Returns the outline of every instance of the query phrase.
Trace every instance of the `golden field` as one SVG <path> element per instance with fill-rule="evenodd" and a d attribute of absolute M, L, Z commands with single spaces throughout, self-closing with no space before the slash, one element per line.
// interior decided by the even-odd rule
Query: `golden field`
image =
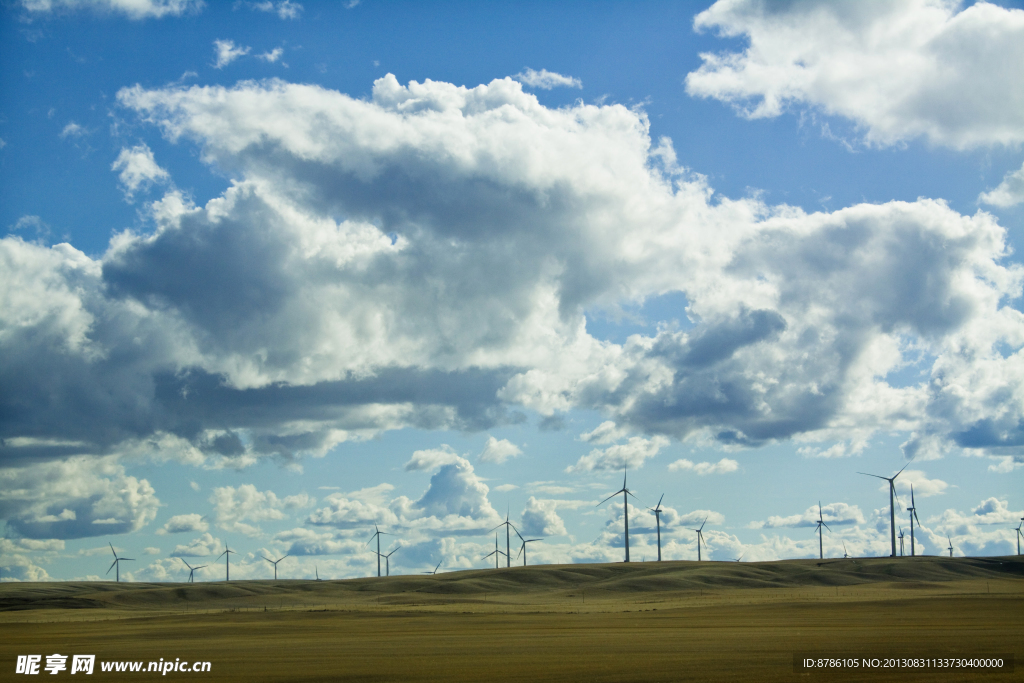
<path fill-rule="evenodd" d="M 794 656 L 877 658 L 898 657 L 1012 657 L 1024 666 L 1024 562 L 1019 557 L 981 558 L 918 557 L 764 562 L 680 562 L 538 566 L 334 581 L 282 580 L 168 584 L 92 582 L 0 584 L 0 680 L 27 679 L 14 673 L 18 654 L 96 654 L 95 678 L 125 680 L 198 678 L 207 681 L 641 681 L 1024 680 L 1024 671 L 900 670 L 794 671 Z M 160 660 L 211 661 L 210 673 L 103 673 L 98 662 L 113 660 Z"/>

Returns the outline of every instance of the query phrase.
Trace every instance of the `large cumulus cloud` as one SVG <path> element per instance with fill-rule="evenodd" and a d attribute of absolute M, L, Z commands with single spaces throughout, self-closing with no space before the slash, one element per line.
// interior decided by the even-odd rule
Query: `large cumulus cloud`
<path fill-rule="evenodd" d="M 1024 59 L 1024 12 L 980 1 L 964 8 L 959 0 L 916 0 L 839 3 L 822 0 L 778 3 L 759 0 L 720 0 L 694 18 L 695 30 L 713 29 L 728 37 L 744 36 L 750 44 L 742 53 L 702 54 L 703 66 L 686 77 L 689 94 L 731 102 L 748 118 L 776 117 L 788 108 L 808 107 L 850 119 L 862 130 L 867 144 L 887 145 L 922 136 L 931 143 L 958 149 L 994 145 L 1019 145 L 1024 139 L 1024 87 L 1017 67 Z"/>
<path fill-rule="evenodd" d="M 1021 268 L 1006 263 L 1005 230 L 987 213 L 963 216 L 937 200 L 854 206 L 828 214 L 718 197 L 702 178 L 676 165 L 670 140 L 652 140 L 643 111 L 612 104 L 546 108 L 511 78 L 471 88 L 430 81 L 402 85 L 391 75 L 376 81 L 371 98 L 358 99 L 320 87 L 264 80 L 225 87 L 127 88 L 117 95 L 122 111 L 154 124 L 172 141 L 199 146 L 204 161 L 233 180 L 230 189 L 203 206 L 193 206 L 174 189 L 151 207 L 152 230 L 118 234 L 103 257 L 93 259 L 67 245 L 47 247 L 11 237 L 0 240 L 0 257 L 9 274 L 0 285 L 0 371 L 6 463 L 149 448 L 198 464 L 243 466 L 269 455 L 289 462 L 304 453 L 321 454 L 343 441 L 406 426 L 476 430 L 523 419 L 522 406 L 548 417 L 578 407 L 602 410 L 616 425 L 603 444 L 642 432 L 642 442 L 661 446 L 663 437 L 708 439 L 730 449 L 790 438 L 858 443 L 879 429 L 909 432 L 908 452 L 957 446 L 1016 458 L 1023 442 L 1020 347 L 1024 344 L 1024 319 L 1010 304 L 1021 294 Z M 666 325 L 617 345 L 588 335 L 585 314 L 675 292 L 685 293 L 689 330 Z M 930 376 L 916 385 L 886 379 L 913 362 Z M 596 451 L 622 464 L 625 444 Z"/>

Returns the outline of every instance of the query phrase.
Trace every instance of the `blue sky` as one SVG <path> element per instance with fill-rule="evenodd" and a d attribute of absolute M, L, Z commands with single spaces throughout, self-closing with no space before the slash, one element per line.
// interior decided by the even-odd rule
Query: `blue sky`
<path fill-rule="evenodd" d="M 694 528 L 706 518 L 707 558 L 759 560 L 817 556 L 816 506 L 824 508 L 826 554 L 889 554 L 888 499 L 883 484 L 856 473 L 895 474 L 902 506 L 913 483 L 924 552 L 981 555 L 1014 553 L 1022 492 L 1024 392 L 1021 238 L 1024 198 L 1024 87 L 1014 66 L 1024 58 L 1024 11 L 1019 3 L 898 2 L 767 5 L 745 0 L 696 3 L 354 3 L 25 0 L 2 8 L 0 87 L 0 499 L 2 580 L 102 578 L 113 546 L 136 561 L 122 573 L 132 580 L 184 580 L 188 561 L 206 581 L 224 576 L 215 559 L 229 543 L 236 578 L 270 578 L 277 556 L 281 577 L 361 577 L 377 570 L 367 543 L 375 523 L 385 532 L 394 572 L 480 567 L 505 513 L 531 539 L 530 563 L 619 561 L 623 555 L 621 498 L 598 507 L 629 467 L 631 560 L 656 558 L 652 507 L 663 493 L 663 556 L 696 560 Z"/>

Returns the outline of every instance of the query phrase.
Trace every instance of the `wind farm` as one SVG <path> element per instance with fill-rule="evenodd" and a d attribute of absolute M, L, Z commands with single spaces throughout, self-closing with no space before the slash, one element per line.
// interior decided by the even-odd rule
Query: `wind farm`
<path fill-rule="evenodd" d="M 13 661 L 19 653 L 43 651 L 56 639 L 69 651 L 96 653 L 97 662 L 124 658 L 123 643 L 131 640 L 134 660 L 154 660 L 167 655 L 167 643 L 188 643 L 188 657 L 212 662 L 216 680 L 309 680 L 309 652 L 316 652 L 315 672 L 332 677 L 470 681 L 526 650 L 516 675 L 531 680 L 703 680 L 792 681 L 794 655 L 866 656 L 884 644 L 887 656 L 904 657 L 970 652 L 981 656 L 1024 657 L 1024 561 L 1017 557 L 953 558 L 928 556 L 911 563 L 890 558 L 810 559 L 769 562 L 683 561 L 554 565 L 466 570 L 435 574 L 339 580 L 240 580 L 197 583 L 0 583 L 0 660 Z M 928 680 L 974 680 L 975 672 L 930 672 Z M 979 681 L 1011 681 L 1016 673 L 987 671 Z M 833 631 L 838 623 L 844 631 L 841 646 L 836 648 Z M 638 636 L 623 644 L 622 631 Z"/>

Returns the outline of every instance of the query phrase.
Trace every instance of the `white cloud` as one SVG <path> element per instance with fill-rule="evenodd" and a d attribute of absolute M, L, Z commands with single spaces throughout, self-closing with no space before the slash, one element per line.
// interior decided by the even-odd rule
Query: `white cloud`
<path fill-rule="evenodd" d="M 489 436 L 484 448 L 478 457 L 479 461 L 489 463 L 502 464 L 511 458 L 517 457 L 523 453 L 520 448 L 506 439 L 499 440 L 492 436 Z"/>
<path fill-rule="evenodd" d="M 361 529 L 371 528 L 376 524 L 387 527 L 398 523 L 399 518 L 387 505 L 386 495 L 395 487 L 389 484 L 382 484 L 377 486 L 345 494 L 331 494 L 322 501 L 328 505 L 315 510 L 307 519 L 307 523 L 319 526 L 330 526 L 342 529 Z"/>
<path fill-rule="evenodd" d="M 737 461 L 727 458 L 723 458 L 717 463 L 706 462 L 694 463 L 687 459 L 680 459 L 672 463 L 668 467 L 669 471 L 689 471 L 701 476 L 712 474 L 723 474 L 738 471 L 739 465 Z"/>
<path fill-rule="evenodd" d="M 124 147 L 111 167 L 112 171 L 119 171 L 119 179 L 126 196 L 130 201 L 136 191 L 141 188 L 145 189 L 155 182 L 166 182 L 170 177 L 167 171 L 156 163 L 152 150 L 144 143 L 130 149 Z"/>
<path fill-rule="evenodd" d="M 410 459 L 403 468 L 407 471 L 420 470 L 430 470 L 435 469 L 444 465 L 453 463 L 463 460 L 448 444 L 442 444 L 439 448 L 433 449 L 427 449 L 415 451 Z"/>
<path fill-rule="evenodd" d="M 236 488 L 231 486 L 215 488 L 210 500 L 214 507 L 218 527 L 252 536 L 258 536 L 263 532 L 259 527 L 247 523 L 271 520 L 281 520 L 287 517 L 284 511 L 312 506 L 315 500 L 304 493 L 279 499 L 272 491 L 259 491 L 253 484 L 244 484 Z"/>
<path fill-rule="evenodd" d="M 278 61 L 283 54 L 283 49 L 279 47 L 274 49 L 274 50 L 256 55 L 260 59 L 266 61 L 270 63 L 274 63 Z"/>
<path fill-rule="evenodd" d="M 197 13 L 206 5 L 202 0 L 21 0 L 22 7 L 29 12 L 42 13 L 81 10 L 89 10 L 99 13 L 114 13 L 126 15 L 130 19 L 139 20 L 149 18 L 161 18 L 167 16 L 180 16 L 187 13 Z"/>
<path fill-rule="evenodd" d="M 592 431 L 580 434 L 580 439 L 585 442 L 603 445 L 620 440 L 628 436 L 628 429 L 620 428 L 612 421 L 604 421 Z"/>
<path fill-rule="evenodd" d="M 560 501 L 554 500 L 538 500 L 534 496 L 530 496 L 522 513 L 522 533 L 528 536 L 562 536 L 568 533 L 562 519 L 557 513 Z"/>
<path fill-rule="evenodd" d="M 169 554 L 173 557 L 206 557 L 221 553 L 225 548 L 222 541 L 213 537 L 210 533 L 204 533 L 203 535 L 194 539 L 187 544 L 181 545 L 177 545 L 174 550 Z"/>
<path fill-rule="evenodd" d="M 156 533 L 161 535 L 169 533 L 198 532 L 206 532 L 208 529 L 208 525 L 201 515 L 195 513 L 172 516 L 161 529 L 157 530 Z"/>
<path fill-rule="evenodd" d="M 670 442 L 666 437 L 656 436 L 650 439 L 639 437 L 632 437 L 624 444 L 617 444 L 604 449 L 595 449 L 579 459 L 575 465 L 566 468 L 567 473 L 578 473 L 599 470 L 617 470 L 625 468 L 636 469 L 643 466 L 644 462 L 655 455 Z"/>
<path fill-rule="evenodd" d="M 826 0 L 792 3 L 768 3 L 755 0 L 721 0 L 695 17 L 694 30 L 714 30 L 727 37 L 746 37 L 750 46 L 741 53 L 702 53 L 703 66 L 686 77 L 687 93 L 732 103 L 744 117 L 754 118 L 778 116 L 789 107 L 808 107 L 852 120 L 864 133 L 865 144 L 882 146 L 923 136 L 931 144 L 961 149 L 994 145 L 1017 145 L 1024 141 L 1024 82 L 1012 65 L 1024 62 L 1024 11 L 979 1 L 963 9 L 961 3 L 944 0 L 913 0 L 889 3 L 837 3 Z"/>
<path fill-rule="evenodd" d="M 864 524 L 865 518 L 858 506 L 844 503 L 832 503 L 821 506 L 820 511 L 821 517 L 827 525 L 841 525 Z M 817 504 L 807 508 L 803 513 L 784 517 L 774 516 L 769 517 L 767 521 L 752 522 L 748 528 L 808 527 L 816 527 L 819 516 L 819 508 Z"/>
<path fill-rule="evenodd" d="M 520 488 L 516 485 L 512 484 L 503 484 L 495 487 L 494 486 L 494 490 L 498 492 L 506 492 Z"/>
<path fill-rule="evenodd" d="M 898 494 L 909 495 L 912 485 L 915 497 L 927 497 L 944 494 L 949 485 L 940 479 L 929 479 L 923 471 L 906 469 L 894 482 Z"/>
<path fill-rule="evenodd" d="M 76 137 L 80 137 L 86 134 L 87 132 L 85 128 L 73 121 L 71 121 L 63 128 L 60 134 L 60 138 Z"/>
<path fill-rule="evenodd" d="M 214 64 L 215 68 L 220 69 L 234 61 L 240 57 L 248 54 L 252 48 L 245 46 L 236 46 L 232 40 L 215 40 L 214 44 L 216 60 Z"/>
<path fill-rule="evenodd" d="M 240 468 L 270 457 L 288 466 L 345 442 L 404 427 L 486 431 L 519 419 L 523 406 L 549 418 L 571 409 L 594 410 L 616 426 L 590 433 L 596 448 L 577 465 L 584 470 L 640 463 L 673 437 L 734 449 L 799 438 L 801 443 L 861 443 L 877 432 L 914 432 L 908 450 L 925 443 L 1011 457 L 1023 438 L 1024 316 L 1016 309 L 1024 270 L 1007 261 L 1006 232 L 989 213 L 963 216 L 939 200 L 863 204 L 821 213 L 716 196 L 704 179 L 665 169 L 667 142 L 653 143 L 644 112 L 617 105 L 543 106 L 511 78 L 471 88 L 433 81 L 403 85 L 386 75 L 367 98 L 276 80 L 209 86 L 123 89 L 117 101 L 177 144 L 196 145 L 199 157 L 233 182 L 223 194 L 198 207 L 172 191 L 153 207 L 153 231 L 119 233 L 103 256 L 91 257 L 66 244 L 47 247 L 10 236 L 0 239 L 0 402 L 10 458 L 23 461 L 80 454 L 172 452 L 183 461 Z M 685 293 L 693 328 L 634 335 L 621 344 L 597 340 L 586 332 L 586 312 L 668 294 Z M 911 384 L 890 377 L 920 356 L 923 376 Z M 645 434 L 628 443 L 605 445 L 610 435 Z"/>
<path fill-rule="evenodd" d="M 129 533 L 138 530 L 154 519 L 160 503 L 148 481 L 127 475 L 115 457 L 97 458 L 78 457 L 17 467 L 0 467 L 0 517 L 6 521 L 7 526 L 21 536 L 34 539 L 68 539 Z"/>
<path fill-rule="evenodd" d="M 257 11 L 272 13 L 276 13 L 282 20 L 289 19 L 297 19 L 300 15 L 304 8 L 302 4 L 288 0 L 282 0 L 276 3 L 269 0 L 265 0 L 260 2 L 254 2 L 249 4 L 250 8 Z"/>
<path fill-rule="evenodd" d="M 566 76 L 543 69 L 537 71 L 531 68 L 527 68 L 512 78 L 530 87 L 545 89 L 549 90 L 558 87 L 582 88 L 582 82 L 578 78 Z"/>
<path fill-rule="evenodd" d="M 978 201 L 984 203 L 1004 208 L 1014 206 L 1024 201 L 1024 164 L 1021 169 L 1009 172 L 1005 175 L 999 186 L 979 196 Z"/>

